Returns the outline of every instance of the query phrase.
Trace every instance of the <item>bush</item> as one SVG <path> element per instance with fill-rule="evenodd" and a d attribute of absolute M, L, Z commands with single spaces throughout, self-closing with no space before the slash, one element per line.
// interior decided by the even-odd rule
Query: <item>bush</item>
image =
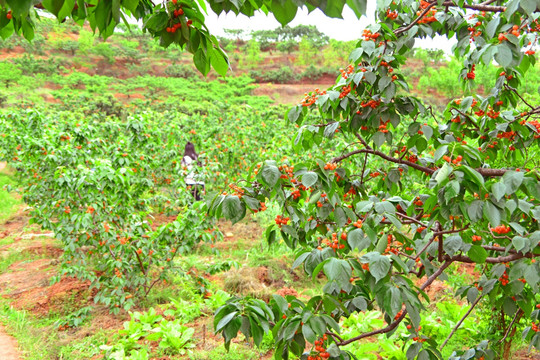
<path fill-rule="evenodd" d="M 165 74 L 170 77 L 183 78 L 190 78 L 195 77 L 197 76 L 197 72 L 193 69 L 193 67 L 188 65 L 182 64 L 173 64 L 168 66 L 165 70 Z"/>
<path fill-rule="evenodd" d="M 250 71 L 250 76 L 260 82 L 286 83 L 290 83 L 299 80 L 299 76 L 288 66 L 283 66 L 279 70 L 263 71 Z"/>

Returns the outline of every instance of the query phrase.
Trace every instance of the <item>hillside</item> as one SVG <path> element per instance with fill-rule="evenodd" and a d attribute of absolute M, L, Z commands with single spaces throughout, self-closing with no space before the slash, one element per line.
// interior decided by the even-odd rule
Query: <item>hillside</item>
<path fill-rule="evenodd" d="M 88 28 L 81 28 L 74 24 L 43 21 L 39 25 L 35 40 L 30 44 L 22 38 L 13 37 L 0 42 L 0 68 L 5 88 L 1 91 L 0 104 L 23 107 L 59 104 L 69 109 L 73 102 L 97 102 L 96 107 L 105 108 L 108 113 L 118 113 L 118 107 L 122 104 L 142 105 L 166 103 L 171 94 L 186 99 L 186 93 L 177 90 L 187 87 L 208 88 L 219 76 L 211 72 L 206 79 L 194 67 L 191 55 L 176 47 L 162 48 L 150 36 L 137 29 L 123 29 L 104 42 L 92 34 Z M 240 78 L 241 96 L 252 94 L 268 96 L 276 103 L 291 105 L 300 101 L 304 93 L 317 88 L 325 88 L 333 84 L 339 73 L 338 69 L 347 65 L 347 55 L 355 44 L 350 42 L 304 37 L 298 41 L 269 42 L 267 34 L 254 34 L 251 40 L 221 38 L 222 46 L 228 51 L 231 64 L 231 76 L 218 82 L 230 82 L 232 78 Z M 459 62 L 445 62 L 441 52 L 420 50 L 408 62 L 403 71 L 405 76 L 413 86 L 411 92 L 439 105 L 461 92 L 458 80 L 444 76 L 440 79 L 434 78 L 440 67 L 445 68 L 459 66 Z M 311 61 L 314 57 L 318 60 L 315 64 Z M 253 82 L 258 86 L 247 86 Z"/>

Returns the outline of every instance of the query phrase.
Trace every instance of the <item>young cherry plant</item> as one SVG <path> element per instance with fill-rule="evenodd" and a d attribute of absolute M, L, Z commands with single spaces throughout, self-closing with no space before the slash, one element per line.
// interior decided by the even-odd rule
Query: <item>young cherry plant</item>
<path fill-rule="evenodd" d="M 180 159 L 180 152 L 173 141 L 165 147 L 163 139 L 176 139 L 183 131 L 163 133 L 153 137 L 148 133 L 157 134 L 162 126 L 142 117 L 132 117 L 126 124 L 109 119 L 105 122 L 95 122 L 91 119 L 54 119 L 42 115 L 36 111 L 29 111 L 23 114 L 10 114 L 0 117 L 2 143 L 0 147 L 0 158 L 9 161 L 21 182 L 24 202 L 31 207 L 32 221 L 54 232 L 57 239 L 62 241 L 64 253 L 61 273 L 56 279 L 63 275 L 73 276 L 90 281 L 97 290 L 94 300 L 110 307 L 113 312 L 132 307 L 138 298 L 146 296 L 157 283 L 167 280 L 169 272 L 174 270 L 174 258 L 190 251 L 201 241 L 211 242 L 217 239 L 218 234 L 213 229 L 213 221 L 205 216 L 206 205 L 200 201 L 187 207 L 193 198 L 185 186 L 180 166 L 174 159 Z M 163 225 L 152 227 L 150 214 L 165 211 L 180 212 L 178 218 Z"/>
<path fill-rule="evenodd" d="M 232 298 L 216 312 L 215 329 L 223 334 L 227 347 L 239 331 L 260 345 L 263 333 L 272 330 L 276 344 L 275 359 L 288 358 L 290 353 L 310 359 L 350 359 L 352 355 L 340 347 L 374 335 L 392 333 L 404 322 L 409 335 L 406 353 L 408 359 L 439 359 L 445 343 L 438 343 L 419 332 L 422 313 L 429 298 L 425 291 L 436 279 L 445 280 L 445 271 L 453 264 L 474 264 L 481 276 L 458 291 L 456 296 L 467 297 L 471 312 L 481 300 L 511 319 L 500 342 L 505 342 L 523 317 L 529 324 L 522 336 L 540 350 L 538 291 L 540 269 L 536 259 L 540 254 L 540 191 L 539 172 L 540 104 L 532 104 L 516 90 L 530 66 L 535 63 L 534 51 L 539 30 L 537 4 L 529 1 L 475 2 L 429 1 L 378 1 L 377 23 L 368 28 L 350 56 L 351 64 L 342 71 L 334 86 L 327 90 L 308 93 L 303 101 L 288 112 L 287 119 L 300 127 L 293 143 L 297 152 L 335 147 L 342 155 L 328 159 L 296 164 L 279 164 L 271 160 L 260 164 L 245 186 L 234 186 L 235 193 L 217 195 L 210 206 L 211 214 L 238 221 L 249 211 L 259 211 L 259 204 L 271 199 L 280 203 L 282 212 L 265 234 L 269 242 L 274 242 L 278 233 L 297 256 L 293 267 L 301 266 L 314 278 L 323 272 L 327 280 L 322 294 L 306 301 L 290 296 L 275 296 L 268 306 L 252 299 Z M 459 39 L 453 50 L 463 59 L 464 67 L 459 75 L 467 91 L 474 80 L 475 65 L 496 62 L 502 67 L 493 78 L 493 87 L 487 96 L 476 94 L 451 101 L 440 115 L 429 105 L 408 94 L 408 86 L 399 70 L 417 38 L 435 35 Z M 354 313 L 376 307 L 383 312 L 386 326 L 351 338 L 341 337 L 339 321 Z M 469 350 L 455 349 L 454 359 L 492 359 L 497 355 L 483 343 Z"/>

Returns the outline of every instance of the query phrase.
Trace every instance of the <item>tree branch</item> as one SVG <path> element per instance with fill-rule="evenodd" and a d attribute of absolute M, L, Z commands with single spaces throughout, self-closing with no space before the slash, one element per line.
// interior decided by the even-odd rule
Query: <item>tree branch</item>
<path fill-rule="evenodd" d="M 389 156 L 379 151 L 369 148 L 364 149 L 359 149 L 340 156 L 335 157 L 329 162 L 335 163 L 340 162 L 345 159 L 354 155 L 364 153 L 376 155 L 388 161 L 399 164 L 406 165 L 423 172 L 431 176 L 436 170 L 436 169 L 429 168 L 409 161 L 403 160 Z M 483 176 L 488 177 L 497 177 L 502 176 L 511 169 L 501 169 L 479 168 L 474 169 Z"/>
<path fill-rule="evenodd" d="M 459 328 L 464 321 L 470 314 L 474 308 L 479 302 L 483 297 L 483 295 L 478 297 L 477 298 L 467 312 L 458 322 L 451 332 L 442 344 L 440 349 L 442 350 L 450 339 L 455 333 Z"/>
<path fill-rule="evenodd" d="M 453 230 L 449 230 L 439 231 L 434 232 L 434 235 L 441 235 L 454 233 L 458 233 L 464 231 L 468 229 L 470 224 L 467 224 L 466 226 L 460 229 Z"/>
<path fill-rule="evenodd" d="M 490 0 L 479 4 L 463 4 L 463 7 L 474 10 L 492 12 L 504 12 L 507 8 L 503 6 L 490 6 L 490 4 L 497 0 Z M 397 29 L 394 33 L 396 36 L 401 34 L 409 30 L 421 20 L 433 7 L 437 5 L 437 1 L 434 1 L 427 6 L 418 16 L 417 18 L 408 25 Z M 447 1 L 442 4 L 442 6 L 447 7 L 454 7 L 459 6 L 452 1 Z"/>
<path fill-rule="evenodd" d="M 520 319 L 523 314 L 523 312 L 521 308 L 519 308 L 510 324 L 509 325 L 503 337 L 499 342 L 499 343 L 503 343 L 504 341 L 508 336 L 511 330 L 513 325 L 517 319 Z"/>
<path fill-rule="evenodd" d="M 352 338 L 335 344 L 341 346 L 343 346 L 367 337 L 375 335 L 387 333 L 391 331 L 398 326 L 405 317 L 407 313 L 407 309 L 403 309 L 401 315 L 394 321 L 384 328 L 365 333 Z M 437 271 L 432 274 L 424 283 L 420 288 L 423 292 L 433 281 L 439 277 L 442 273 L 452 262 L 452 260 L 446 260 Z"/>
<path fill-rule="evenodd" d="M 401 28 L 399 28 L 393 33 L 397 36 L 400 34 L 409 30 L 421 20 L 436 4 L 437 6 L 437 2 L 433 2 L 427 7 L 424 10 L 421 14 L 419 14 L 417 18 L 408 25 Z"/>
<path fill-rule="evenodd" d="M 389 156 L 379 151 L 369 148 L 365 148 L 367 149 L 362 149 L 356 150 L 346 154 L 334 158 L 330 161 L 334 163 L 340 162 L 345 159 L 349 157 L 360 153 L 364 153 L 376 155 L 388 161 L 395 163 L 406 165 L 421 171 L 431 176 L 436 171 L 430 168 L 419 165 L 415 163 L 409 162 L 411 161 L 402 160 Z"/>
<path fill-rule="evenodd" d="M 497 257 L 490 257 L 486 258 L 485 262 L 488 263 L 495 264 L 499 263 L 512 262 L 524 258 L 531 258 L 540 257 L 540 254 L 534 254 L 530 252 L 525 254 L 521 253 L 517 253 L 505 256 Z M 477 263 L 471 259 L 467 256 L 461 255 L 456 255 L 452 257 L 448 256 L 447 255 L 447 259 L 458 262 L 469 263 Z"/>

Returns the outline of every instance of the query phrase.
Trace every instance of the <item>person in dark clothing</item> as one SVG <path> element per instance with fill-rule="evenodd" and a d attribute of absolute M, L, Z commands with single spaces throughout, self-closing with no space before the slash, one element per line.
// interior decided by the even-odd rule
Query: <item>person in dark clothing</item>
<path fill-rule="evenodd" d="M 189 142 L 185 145 L 184 155 L 181 162 L 182 167 L 186 169 L 187 173 L 185 177 L 185 181 L 187 188 L 191 191 L 196 201 L 201 200 L 200 192 L 204 193 L 205 189 L 205 183 L 199 179 L 197 174 L 195 172 L 194 165 L 196 164 L 200 165 L 200 162 L 198 160 L 199 155 L 195 151 L 195 147 L 193 143 Z"/>

